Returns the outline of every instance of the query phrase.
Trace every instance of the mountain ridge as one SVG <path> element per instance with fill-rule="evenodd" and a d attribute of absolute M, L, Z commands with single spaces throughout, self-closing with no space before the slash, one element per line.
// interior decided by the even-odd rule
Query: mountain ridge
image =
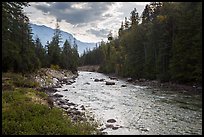
<path fill-rule="evenodd" d="M 35 41 L 36 36 L 39 37 L 41 42 L 43 46 L 45 46 L 48 40 L 49 42 L 51 41 L 54 34 L 54 30 L 56 29 L 53 29 L 45 25 L 39 25 L 30 23 L 32 24 L 30 24 L 32 31 L 33 34 L 32 37 Z M 75 40 L 75 41 L 78 47 L 78 51 L 79 55 L 82 55 L 84 51 L 84 50 L 88 49 L 92 50 L 98 43 L 88 42 L 83 42 L 77 39 L 71 34 L 68 32 L 66 32 L 60 29 L 62 36 L 62 42 L 60 43 L 60 47 L 63 47 L 63 45 L 66 39 L 68 40 L 72 47 L 74 44 L 74 38 Z"/>

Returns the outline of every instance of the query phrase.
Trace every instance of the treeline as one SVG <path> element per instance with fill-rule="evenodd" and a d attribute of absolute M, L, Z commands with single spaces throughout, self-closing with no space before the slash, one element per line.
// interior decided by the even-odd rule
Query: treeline
<path fill-rule="evenodd" d="M 76 42 L 72 47 L 67 40 L 65 42 L 62 48 L 60 48 L 61 32 L 57 23 L 54 35 L 53 34 L 52 40 L 47 42 L 47 45 L 43 46 L 41 43 L 39 37 L 34 40 L 32 38 L 32 31 L 30 26 L 28 17 L 24 15 L 22 10 L 24 6 L 29 6 L 28 2 L 2 2 L 2 71 L 4 72 L 8 71 L 17 72 L 32 72 L 42 67 L 48 67 L 53 66 L 51 67 L 57 68 L 68 69 L 76 73 L 78 64 L 79 56 L 77 51 L 77 47 Z"/>
<path fill-rule="evenodd" d="M 118 38 L 113 38 L 112 36 L 108 36 L 109 42 L 101 42 L 98 48 L 96 48 L 92 51 L 86 51 L 80 59 L 81 65 L 96 64 L 100 64 L 100 71 L 107 73 L 116 73 L 120 76 L 137 78 L 156 79 L 163 82 L 168 81 L 172 81 L 182 83 L 202 83 L 202 2 L 152 2 L 146 6 L 140 18 L 136 9 L 134 9 L 131 13 L 130 19 L 125 18 L 125 21 L 121 23 L 121 27 L 118 32 Z"/>

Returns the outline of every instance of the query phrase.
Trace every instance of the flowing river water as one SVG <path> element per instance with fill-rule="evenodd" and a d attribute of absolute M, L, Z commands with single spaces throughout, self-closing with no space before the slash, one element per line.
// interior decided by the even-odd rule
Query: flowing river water
<path fill-rule="evenodd" d="M 75 79 L 76 82 L 71 85 L 63 85 L 62 88 L 57 89 L 59 94 L 63 95 L 63 99 L 68 99 L 72 102 L 79 104 L 83 104 L 85 107 L 94 117 L 101 125 L 104 130 L 103 131 L 110 135 L 119 135 L 123 134 L 130 135 L 132 134 L 137 135 L 171 135 L 197 134 L 202 135 L 202 97 L 198 95 L 181 94 L 174 91 L 163 91 L 160 89 L 156 89 L 146 86 L 140 86 L 134 85 L 123 80 L 112 80 L 107 76 L 101 73 L 93 72 L 79 71 L 79 76 Z M 110 81 L 115 82 L 115 85 L 106 85 L 104 81 Z M 94 79 L 106 79 L 102 82 L 95 82 Z M 108 119 L 114 119 L 117 121 L 113 123 L 107 122 Z M 118 128 L 109 128 L 111 124 Z M 121 85 L 126 85 L 126 87 L 121 87 Z M 69 91 L 62 91 L 66 89 Z"/>

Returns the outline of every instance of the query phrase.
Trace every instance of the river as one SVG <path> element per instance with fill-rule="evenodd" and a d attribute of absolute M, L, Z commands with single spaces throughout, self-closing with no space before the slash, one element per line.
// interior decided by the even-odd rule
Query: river
<path fill-rule="evenodd" d="M 180 94 L 174 91 L 163 91 L 160 89 L 154 89 L 150 87 L 146 86 L 140 86 L 134 85 L 123 80 L 112 80 L 107 76 L 101 73 L 93 72 L 79 71 L 79 75 L 75 81 L 72 85 L 63 85 L 62 88 L 58 88 L 58 93 L 63 95 L 63 99 L 68 99 L 72 102 L 79 104 L 83 104 L 88 111 L 93 115 L 98 122 L 102 123 L 101 127 L 105 127 L 103 131 L 110 135 L 123 135 L 121 134 L 130 135 L 174 135 L 197 134 L 202 135 L 202 97 L 196 95 Z M 104 81 L 102 82 L 95 82 L 94 79 L 105 79 L 105 81 L 110 81 L 115 82 L 115 85 L 106 85 Z M 114 119 L 117 121 L 114 123 L 108 123 L 107 120 L 109 119 Z M 111 124 L 117 128 L 108 128 Z M 121 85 L 126 85 L 126 87 L 121 87 Z M 66 89 L 69 91 L 62 91 Z"/>

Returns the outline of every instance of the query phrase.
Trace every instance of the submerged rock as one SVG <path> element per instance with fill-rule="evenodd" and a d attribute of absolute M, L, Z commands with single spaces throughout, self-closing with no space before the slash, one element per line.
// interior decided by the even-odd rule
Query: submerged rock
<path fill-rule="evenodd" d="M 115 130 L 119 128 L 120 127 L 118 127 L 115 126 L 111 128 L 114 130 Z"/>
<path fill-rule="evenodd" d="M 111 124 L 106 124 L 106 128 L 112 128 L 115 127 Z"/>
<path fill-rule="evenodd" d="M 84 85 L 90 85 L 90 83 L 89 82 L 85 82 Z"/>
<path fill-rule="evenodd" d="M 106 85 L 115 85 L 115 82 L 112 82 L 106 81 Z"/>

